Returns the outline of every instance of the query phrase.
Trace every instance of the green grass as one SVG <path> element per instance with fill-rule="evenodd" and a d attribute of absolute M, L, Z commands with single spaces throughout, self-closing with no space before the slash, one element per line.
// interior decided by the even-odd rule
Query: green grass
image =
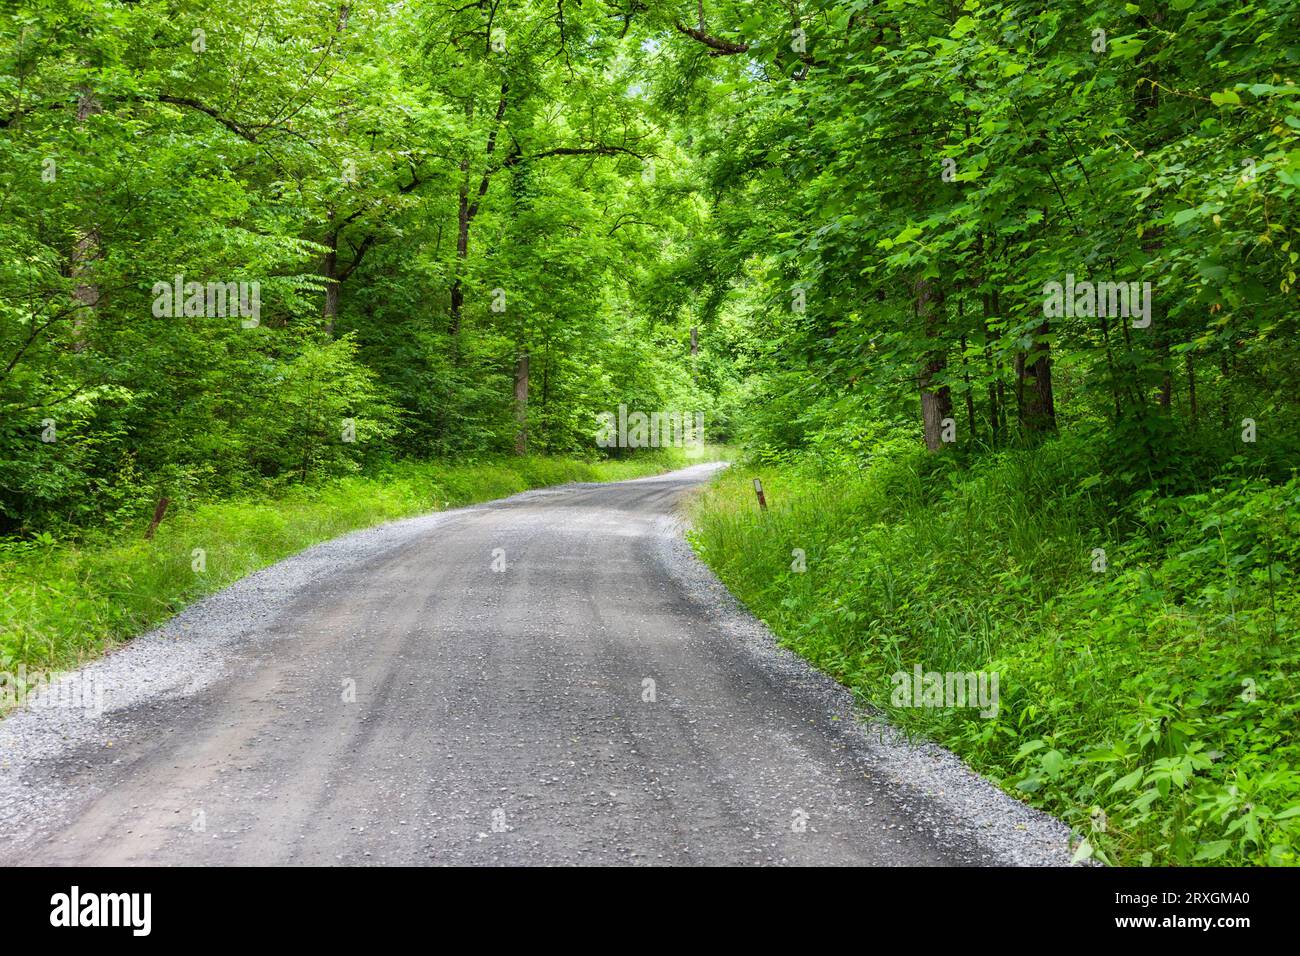
<path fill-rule="evenodd" d="M 75 541 L 59 541 L 45 534 L 38 539 L 0 541 L 0 672 L 15 673 L 21 664 L 30 676 L 73 667 L 160 623 L 191 602 L 313 544 L 381 522 L 507 496 L 527 489 L 575 481 L 611 481 L 653 474 L 721 456 L 720 449 L 665 450 L 597 463 L 555 458 L 508 458 L 471 464 L 400 463 L 374 475 L 339 478 L 314 484 L 292 486 L 272 496 L 173 505 L 151 541 L 144 540 L 142 525 L 112 533 L 90 533 Z M 194 571 L 195 549 L 203 549 L 205 569 Z"/>
<path fill-rule="evenodd" d="M 1108 482 L 1087 448 L 1058 441 L 1035 451 L 988 455 L 967 469 L 900 447 L 882 449 L 864 470 L 823 471 L 810 464 L 731 469 L 694 502 L 692 543 L 728 586 L 790 647 L 842 682 L 908 732 L 940 741 L 1013 794 L 1064 818 L 1102 861 L 1124 864 L 1296 864 L 1300 837 L 1300 691 L 1296 677 L 1300 656 L 1300 483 L 1225 479 L 1203 493 L 1164 498 L 1144 493 L 1121 502 L 1103 492 Z M 988 720 L 969 709 L 894 707 L 892 675 L 920 664 L 926 672 L 998 672 L 1001 706 Z M 761 474 L 771 510 L 759 513 L 750 480 Z M 1107 570 L 1094 572 L 1094 548 L 1106 549 Z M 806 572 L 793 570 L 795 547 L 806 551 Z"/>

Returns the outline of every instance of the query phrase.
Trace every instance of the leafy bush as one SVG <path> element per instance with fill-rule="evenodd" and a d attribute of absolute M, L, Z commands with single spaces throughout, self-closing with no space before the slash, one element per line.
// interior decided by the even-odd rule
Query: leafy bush
<path fill-rule="evenodd" d="M 967 471 L 902 445 L 884 446 L 864 468 L 830 470 L 812 459 L 727 473 L 694 507 L 694 545 L 725 581 L 790 647 L 837 678 L 907 731 L 935 738 L 1019 797 L 1065 818 L 1081 838 L 1080 854 L 1118 863 L 1296 863 L 1300 840 L 1300 742 L 1297 738 L 1300 590 L 1300 477 L 1276 483 L 1230 476 L 1198 492 L 1165 498 L 1147 490 L 1119 500 L 1102 493 L 1095 448 L 1079 441 L 1057 440 L 1032 451 L 1006 451 L 977 460 Z M 990 720 L 969 710 L 897 707 L 891 702 L 891 675 L 920 663 L 926 671 L 992 671 L 1000 675 L 1000 707 Z M 758 513 L 748 483 L 761 473 L 771 511 Z M 806 551 L 806 573 L 791 569 L 794 548 Z M 1096 548 L 1105 549 L 1105 571 L 1094 570 Z"/>

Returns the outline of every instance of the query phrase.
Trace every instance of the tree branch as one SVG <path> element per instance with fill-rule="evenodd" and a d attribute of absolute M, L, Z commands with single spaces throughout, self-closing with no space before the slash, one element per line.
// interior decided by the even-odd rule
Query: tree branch
<path fill-rule="evenodd" d="M 533 160 L 555 156 L 592 155 L 610 155 L 623 154 L 632 156 L 639 159 L 643 159 L 644 155 L 626 147 L 602 144 L 588 147 L 557 147 L 519 159 Z"/>
<path fill-rule="evenodd" d="M 195 99 L 164 94 L 159 94 L 157 101 L 189 108 L 205 114 L 233 133 L 250 142 L 256 142 L 256 135 L 241 124 L 222 115 L 218 111 Z M 262 129 L 268 128 L 264 125 Z"/>
<path fill-rule="evenodd" d="M 677 21 L 674 25 L 679 32 L 692 38 L 710 48 L 710 56 L 717 56 L 741 54 L 748 52 L 750 44 L 744 43 L 737 43 L 713 36 L 707 33 L 702 29 L 693 29 Z"/>

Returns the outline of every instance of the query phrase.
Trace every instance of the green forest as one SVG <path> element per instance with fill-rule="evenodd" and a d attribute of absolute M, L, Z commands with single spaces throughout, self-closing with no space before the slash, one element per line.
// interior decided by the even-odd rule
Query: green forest
<path fill-rule="evenodd" d="M 1058 0 L 8 0 L 0 23 L 0 670 L 68 668 L 143 630 L 191 600 L 306 545 L 370 523 L 564 481 L 632 477 L 722 456 L 734 463 L 690 505 L 692 545 L 736 595 L 786 643 L 910 733 L 940 742 L 1017 797 L 1061 817 L 1076 834 L 1076 859 L 1111 864 L 1297 865 L 1300 848 L 1300 415 L 1297 263 L 1300 258 L 1300 7 L 1290 0 Z M 1000 673 L 998 713 L 895 707 L 889 675 L 920 662 L 928 669 Z M 703 417 L 699 448 L 597 438 L 619 409 Z"/>

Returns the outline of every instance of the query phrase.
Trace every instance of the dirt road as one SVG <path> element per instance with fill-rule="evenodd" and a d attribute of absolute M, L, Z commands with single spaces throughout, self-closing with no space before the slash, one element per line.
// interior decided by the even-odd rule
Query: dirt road
<path fill-rule="evenodd" d="M 861 864 L 1060 863 L 1068 860 L 1064 828 L 1000 793 L 936 747 L 915 748 L 854 721 L 847 693 L 777 647 L 691 555 L 672 512 L 685 491 L 708 478 L 714 466 L 699 466 L 661 477 L 602 485 L 571 485 L 376 528 L 327 543 L 251 576 L 79 674 L 103 692 L 104 713 L 32 708 L 0 723 L 0 863 L 177 864 Z"/>

